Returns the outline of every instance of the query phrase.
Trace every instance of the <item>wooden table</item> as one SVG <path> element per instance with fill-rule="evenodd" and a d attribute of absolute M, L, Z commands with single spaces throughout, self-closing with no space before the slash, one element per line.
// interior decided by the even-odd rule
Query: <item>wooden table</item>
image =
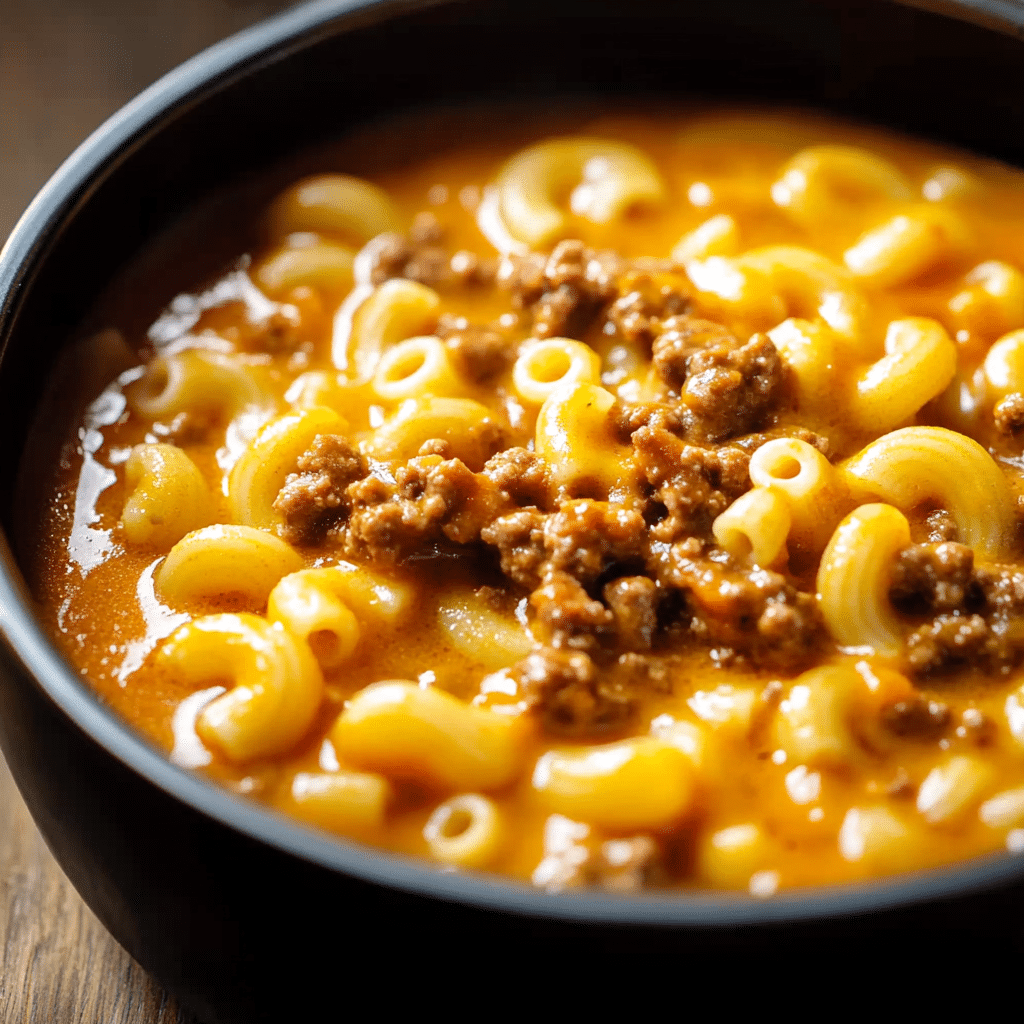
<path fill-rule="evenodd" d="M 103 120 L 161 74 L 213 42 L 289 5 L 285 0 L 151 0 L 133 5 L 119 0 L 0 0 L 0 242 L 5 238 L 34 193 L 80 141 Z M 119 947 L 75 893 L 42 842 L 4 764 L 0 758 L 0 1022 L 7 1024 L 198 1024 L 195 1017 L 176 1003 Z"/>

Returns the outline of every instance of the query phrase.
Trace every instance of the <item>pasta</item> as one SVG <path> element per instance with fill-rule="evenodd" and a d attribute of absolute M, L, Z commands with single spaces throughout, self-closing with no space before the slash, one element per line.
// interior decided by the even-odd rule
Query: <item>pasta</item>
<path fill-rule="evenodd" d="M 139 356 L 67 425 L 47 506 L 29 510 L 38 538 L 24 556 L 45 621 L 83 678 L 179 764 L 290 815 L 305 826 L 464 871 L 487 871 L 554 891 L 586 885 L 621 894 L 658 886 L 730 888 L 763 900 L 786 888 L 863 880 L 1017 848 L 1024 823 L 1024 454 L 1024 176 L 924 143 L 787 113 L 686 111 L 515 122 L 463 133 L 368 128 L 332 149 L 319 172 L 247 215 L 253 228 L 222 275 L 154 310 L 143 288 L 103 308 Z"/>

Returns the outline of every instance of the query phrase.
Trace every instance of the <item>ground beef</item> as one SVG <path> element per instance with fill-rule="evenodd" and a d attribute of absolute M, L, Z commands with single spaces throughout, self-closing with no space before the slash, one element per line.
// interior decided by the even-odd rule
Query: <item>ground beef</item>
<path fill-rule="evenodd" d="M 352 509 L 344 538 L 344 546 L 351 554 L 362 554 L 374 560 L 388 562 L 403 558 L 426 546 L 445 540 L 462 545 L 478 541 L 483 527 L 508 507 L 508 497 L 484 475 L 472 473 L 459 459 L 443 459 L 438 455 L 415 457 L 395 472 L 395 484 L 377 481 L 372 486 L 361 481 L 348 489 L 348 499 Z"/>
<path fill-rule="evenodd" d="M 896 736 L 929 740 L 939 738 L 948 728 L 951 718 L 949 708 L 945 703 L 928 699 L 921 695 L 915 695 L 913 698 L 886 706 L 882 711 L 882 721 L 886 728 Z"/>
<path fill-rule="evenodd" d="M 347 513 L 345 494 L 348 485 L 367 474 L 366 460 L 344 436 L 329 434 L 316 436 L 311 446 L 298 460 L 296 473 L 289 474 L 272 507 L 284 517 L 283 537 L 290 543 L 300 545 L 318 544 L 328 529 Z"/>
<path fill-rule="evenodd" d="M 906 644 L 907 656 L 912 671 L 918 674 L 930 674 L 959 664 L 987 661 L 987 652 L 989 637 L 989 626 L 981 615 L 960 616 L 952 614 L 943 614 L 911 633 Z"/>
<path fill-rule="evenodd" d="M 720 650 L 722 657 L 743 656 L 759 665 L 776 666 L 792 670 L 810 661 L 819 648 L 824 636 L 824 627 L 814 595 L 798 590 L 781 574 L 762 569 L 738 567 L 721 549 L 703 551 L 700 544 L 692 540 L 674 546 L 665 554 L 661 554 L 651 567 L 663 587 L 675 588 L 685 593 L 690 614 L 689 632 L 702 642 Z"/>
<path fill-rule="evenodd" d="M 444 342 L 460 372 L 470 380 L 479 383 L 486 382 L 506 369 L 516 357 L 517 348 L 514 342 L 503 333 L 493 328 L 471 324 L 461 318 L 442 317 L 438 322 L 437 334 Z"/>
<path fill-rule="evenodd" d="M 530 603 L 535 615 L 534 630 L 540 641 L 553 648 L 593 651 L 606 639 L 614 635 L 614 615 L 600 601 L 592 599 L 578 581 L 566 573 L 555 570 L 547 573 L 540 587 L 531 594 Z"/>
<path fill-rule="evenodd" d="M 625 267 L 623 258 L 611 250 L 592 250 L 579 240 L 569 239 L 558 243 L 548 258 L 536 253 L 507 256 L 498 271 L 497 283 L 511 293 L 513 307 L 532 312 L 534 336 L 540 338 L 559 336 L 581 338 L 603 307 L 618 296 L 617 282 Z"/>
<path fill-rule="evenodd" d="M 625 403 L 620 401 L 615 403 L 610 411 L 610 420 L 618 438 L 624 443 L 631 443 L 633 435 L 642 427 L 648 427 L 654 430 L 661 430 L 681 438 L 685 428 L 685 421 L 676 405 L 661 402 Z"/>
<path fill-rule="evenodd" d="M 996 428 L 1003 434 L 1012 435 L 1024 427 L 1024 395 L 1019 392 L 1013 392 L 996 403 L 993 410 L 993 417 Z"/>
<path fill-rule="evenodd" d="M 550 482 L 546 463 L 541 457 L 522 447 L 512 447 L 495 454 L 485 465 L 483 471 L 497 486 L 506 492 L 515 504 L 546 507 L 550 488 Z"/>
<path fill-rule="evenodd" d="M 690 373 L 689 364 L 691 357 L 702 351 L 731 351 L 739 346 L 738 340 L 722 325 L 716 322 L 689 316 L 678 316 L 665 323 L 653 346 L 653 361 L 656 372 L 668 388 L 677 394 L 681 392 Z"/>
<path fill-rule="evenodd" d="M 959 534 L 954 518 L 947 510 L 937 509 L 928 514 L 925 521 L 926 538 L 928 542 L 937 544 L 947 541 L 957 541 Z"/>
<path fill-rule="evenodd" d="M 604 333 L 614 333 L 633 345 L 650 346 L 654 338 L 661 330 L 663 320 L 686 312 L 690 304 L 690 290 L 688 281 L 680 271 L 634 270 L 622 274 L 617 285 L 619 297 L 613 301 L 607 312 L 607 323 Z"/>
<path fill-rule="evenodd" d="M 663 507 L 665 513 L 650 529 L 655 540 L 671 543 L 687 536 L 709 537 L 713 520 L 750 486 L 748 470 L 749 456 L 740 449 L 729 446 L 715 449 L 688 444 L 664 428 L 645 425 L 631 435 L 638 466 L 651 489 L 653 499 Z"/>
<path fill-rule="evenodd" d="M 983 597 L 974 579 L 973 550 L 961 544 L 946 542 L 937 544 L 912 545 L 901 552 L 894 563 L 889 596 L 896 608 L 910 614 L 931 614 L 952 611 L 970 606 L 976 609 Z"/>
<path fill-rule="evenodd" d="M 583 499 L 563 503 L 558 511 L 547 519 L 544 529 L 544 541 L 550 569 L 567 572 L 585 585 L 595 582 L 610 566 L 642 563 L 646 547 L 647 526 L 641 514 L 614 503 Z"/>
<path fill-rule="evenodd" d="M 550 734 L 578 739 L 600 736 L 623 729 L 633 719 L 638 703 L 638 694 L 630 676 L 622 676 L 610 671 L 600 672 L 589 655 L 582 652 L 545 647 L 533 652 L 510 670 L 519 687 L 519 692 L 530 710 L 539 717 L 546 731 Z"/>
<path fill-rule="evenodd" d="M 494 263 L 463 250 L 452 254 L 443 246 L 444 230 L 434 213 L 424 212 L 416 216 L 408 234 L 388 233 L 373 239 L 365 251 L 369 258 L 369 278 L 376 286 L 391 278 L 404 278 L 438 289 L 454 286 L 487 283 L 493 280 L 496 270 Z"/>
<path fill-rule="evenodd" d="M 630 576 L 617 579 L 605 585 L 603 595 L 613 617 L 619 646 L 628 651 L 636 652 L 649 650 L 652 646 L 658 623 L 659 592 L 656 583 L 647 576 Z"/>
<path fill-rule="evenodd" d="M 532 589 L 539 585 L 546 556 L 544 541 L 544 526 L 548 516 L 533 507 L 512 512 L 499 517 L 482 529 L 480 539 L 499 550 L 501 572 L 521 586 Z"/>

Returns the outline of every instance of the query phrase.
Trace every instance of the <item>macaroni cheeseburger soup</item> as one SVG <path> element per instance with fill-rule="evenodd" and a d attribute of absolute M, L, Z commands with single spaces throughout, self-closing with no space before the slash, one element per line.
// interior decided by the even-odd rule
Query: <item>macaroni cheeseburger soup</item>
<path fill-rule="evenodd" d="M 189 291 L 152 301 L 164 279 L 124 289 L 85 348 L 90 364 L 111 367 L 66 443 L 42 513 L 31 582 L 53 634 L 101 697 L 183 764 L 320 829 L 452 866 L 510 874 L 546 889 L 711 886 L 769 895 L 781 887 L 866 878 L 1024 846 L 1024 578 L 1020 502 L 1024 421 L 1024 176 L 954 151 L 814 118 L 756 112 L 678 112 L 547 123 L 510 118 L 503 134 L 451 115 L 369 132 L 326 155 L 241 229 L 209 223 L 198 252 L 230 238 L 234 256 L 212 278 L 196 267 Z"/>

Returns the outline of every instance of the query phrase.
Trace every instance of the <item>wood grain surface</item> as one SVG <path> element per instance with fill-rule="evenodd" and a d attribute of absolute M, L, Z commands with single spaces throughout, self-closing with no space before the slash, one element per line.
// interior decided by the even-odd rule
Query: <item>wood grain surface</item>
<path fill-rule="evenodd" d="M 113 112 L 166 71 L 213 42 L 291 4 L 273 0 L 0 0 L 0 243 L 6 237 L 32 196 L 77 144 Z M 120 948 L 75 893 L 42 842 L 5 766 L 0 758 L 0 1024 L 198 1024 L 197 1019 L 168 995 Z"/>

